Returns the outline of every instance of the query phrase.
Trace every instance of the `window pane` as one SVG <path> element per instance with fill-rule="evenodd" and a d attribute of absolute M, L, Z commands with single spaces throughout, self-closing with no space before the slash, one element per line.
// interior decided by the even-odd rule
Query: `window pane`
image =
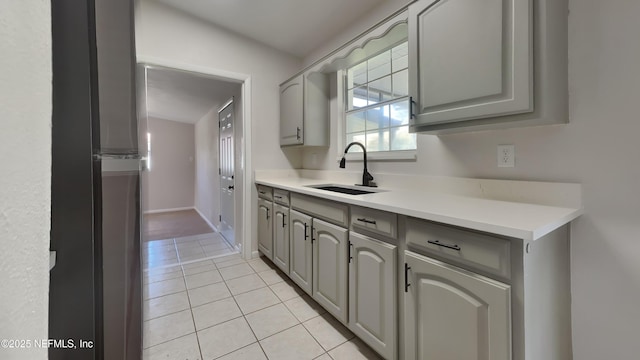
<path fill-rule="evenodd" d="M 408 43 L 406 42 L 397 46 L 392 49 L 392 71 L 394 72 L 408 67 Z"/>
<path fill-rule="evenodd" d="M 394 98 L 401 97 L 409 95 L 408 88 L 408 70 L 406 69 L 399 72 L 393 74 L 393 92 Z"/>
<path fill-rule="evenodd" d="M 349 133 L 357 132 L 361 132 L 366 130 L 365 125 L 365 111 L 361 111 L 348 114 L 346 118 L 346 132 Z"/>
<path fill-rule="evenodd" d="M 372 104 L 379 102 L 387 101 L 393 99 L 392 92 L 391 76 L 387 76 L 369 83 L 369 98 Z"/>
<path fill-rule="evenodd" d="M 376 79 L 391 74 L 391 64 L 390 51 L 385 51 L 385 52 L 372 58 L 367 61 L 368 71 L 368 82 Z"/>
<path fill-rule="evenodd" d="M 366 147 L 366 137 L 364 132 L 359 132 L 361 133 L 355 133 L 347 134 L 346 139 L 348 144 L 352 142 L 359 142 L 365 145 Z M 355 146 L 350 148 L 349 152 L 362 152 L 361 148 L 357 146 Z"/>
<path fill-rule="evenodd" d="M 385 106 L 379 107 L 367 110 L 366 113 L 366 130 L 371 130 L 381 128 L 389 128 L 389 106 L 387 105 Z"/>
<path fill-rule="evenodd" d="M 366 84 L 367 80 L 367 62 L 362 63 L 348 69 L 347 76 L 347 88 L 350 89 L 360 85 Z"/>
<path fill-rule="evenodd" d="M 411 134 L 408 130 L 408 126 L 403 126 L 401 127 L 391 128 L 391 150 L 409 150 L 416 149 L 416 134 Z"/>
<path fill-rule="evenodd" d="M 390 104 L 390 126 L 394 126 L 407 125 L 409 122 L 409 99 L 397 102 Z"/>
<path fill-rule="evenodd" d="M 373 152 L 378 151 L 389 151 L 389 128 L 385 129 L 381 129 L 374 131 L 368 131 L 366 134 L 366 143 L 367 151 Z"/>
<path fill-rule="evenodd" d="M 355 108 L 359 108 L 368 105 L 367 96 L 367 85 L 359 87 L 354 89 L 348 90 L 348 110 L 351 110 Z"/>

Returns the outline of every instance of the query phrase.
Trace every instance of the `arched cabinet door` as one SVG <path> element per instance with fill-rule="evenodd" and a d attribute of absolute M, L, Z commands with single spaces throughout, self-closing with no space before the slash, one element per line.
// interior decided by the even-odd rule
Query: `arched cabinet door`
<path fill-rule="evenodd" d="M 273 262 L 284 272 L 289 276 L 289 244 L 289 208 L 278 204 L 274 204 L 273 245 Z"/>
<path fill-rule="evenodd" d="M 348 230 L 321 220 L 314 218 L 313 223 L 312 237 L 313 245 L 313 298 L 339 320 L 347 324 L 347 315 L 348 307 L 347 298 L 348 294 L 347 283 L 347 266 Z"/>
<path fill-rule="evenodd" d="M 290 253 L 290 267 L 290 278 L 306 292 L 312 296 L 312 253 L 311 234 L 312 218 L 295 210 L 290 210 Z"/>
<path fill-rule="evenodd" d="M 389 360 L 397 359 L 397 257 L 397 247 L 392 245 L 351 231 L 349 235 L 350 256 L 349 263 L 349 329 L 385 358 Z"/>
<path fill-rule="evenodd" d="M 273 260 L 273 203 L 264 199 L 259 198 L 258 201 L 258 246 L 263 255 Z"/>
<path fill-rule="evenodd" d="M 405 350 L 405 359 L 446 359 L 469 360 L 485 359 L 496 360 L 511 360 L 511 321 L 510 286 L 496 281 L 409 251 L 405 251 L 404 318 Z"/>

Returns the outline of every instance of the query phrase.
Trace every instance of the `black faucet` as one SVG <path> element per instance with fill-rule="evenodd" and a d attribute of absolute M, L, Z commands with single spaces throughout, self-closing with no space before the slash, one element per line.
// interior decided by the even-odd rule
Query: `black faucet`
<path fill-rule="evenodd" d="M 374 180 L 373 176 L 368 172 L 367 167 L 367 154 L 365 146 L 359 142 L 351 142 L 345 149 L 344 154 L 346 155 L 351 146 L 356 145 L 360 146 L 363 150 L 364 158 L 364 169 L 362 179 L 362 186 L 375 187 L 377 186 L 371 182 Z M 345 168 L 346 160 L 344 156 L 343 156 L 340 162 L 340 168 Z"/>

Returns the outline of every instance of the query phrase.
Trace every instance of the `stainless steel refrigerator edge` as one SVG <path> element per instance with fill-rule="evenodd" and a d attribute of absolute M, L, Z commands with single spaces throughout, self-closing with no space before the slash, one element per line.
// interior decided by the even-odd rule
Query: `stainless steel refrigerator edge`
<path fill-rule="evenodd" d="M 49 339 L 72 339 L 76 348 L 49 348 L 49 359 L 140 359 L 142 354 L 142 313 L 140 175 L 142 153 L 146 147 L 146 123 L 137 121 L 133 2 L 126 0 L 61 0 L 51 2 L 53 51 L 52 208 L 51 250 L 56 251 L 56 265 L 50 272 Z"/>

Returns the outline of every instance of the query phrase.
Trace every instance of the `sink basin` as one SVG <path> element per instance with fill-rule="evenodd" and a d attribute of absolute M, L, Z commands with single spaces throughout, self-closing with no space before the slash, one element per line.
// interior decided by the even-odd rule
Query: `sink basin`
<path fill-rule="evenodd" d="M 352 195 L 358 195 L 374 193 L 376 192 L 380 192 L 380 190 L 365 190 L 361 188 L 349 187 L 337 185 L 315 185 L 313 186 L 308 186 L 313 188 L 322 190 L 335 192 Z"/>

